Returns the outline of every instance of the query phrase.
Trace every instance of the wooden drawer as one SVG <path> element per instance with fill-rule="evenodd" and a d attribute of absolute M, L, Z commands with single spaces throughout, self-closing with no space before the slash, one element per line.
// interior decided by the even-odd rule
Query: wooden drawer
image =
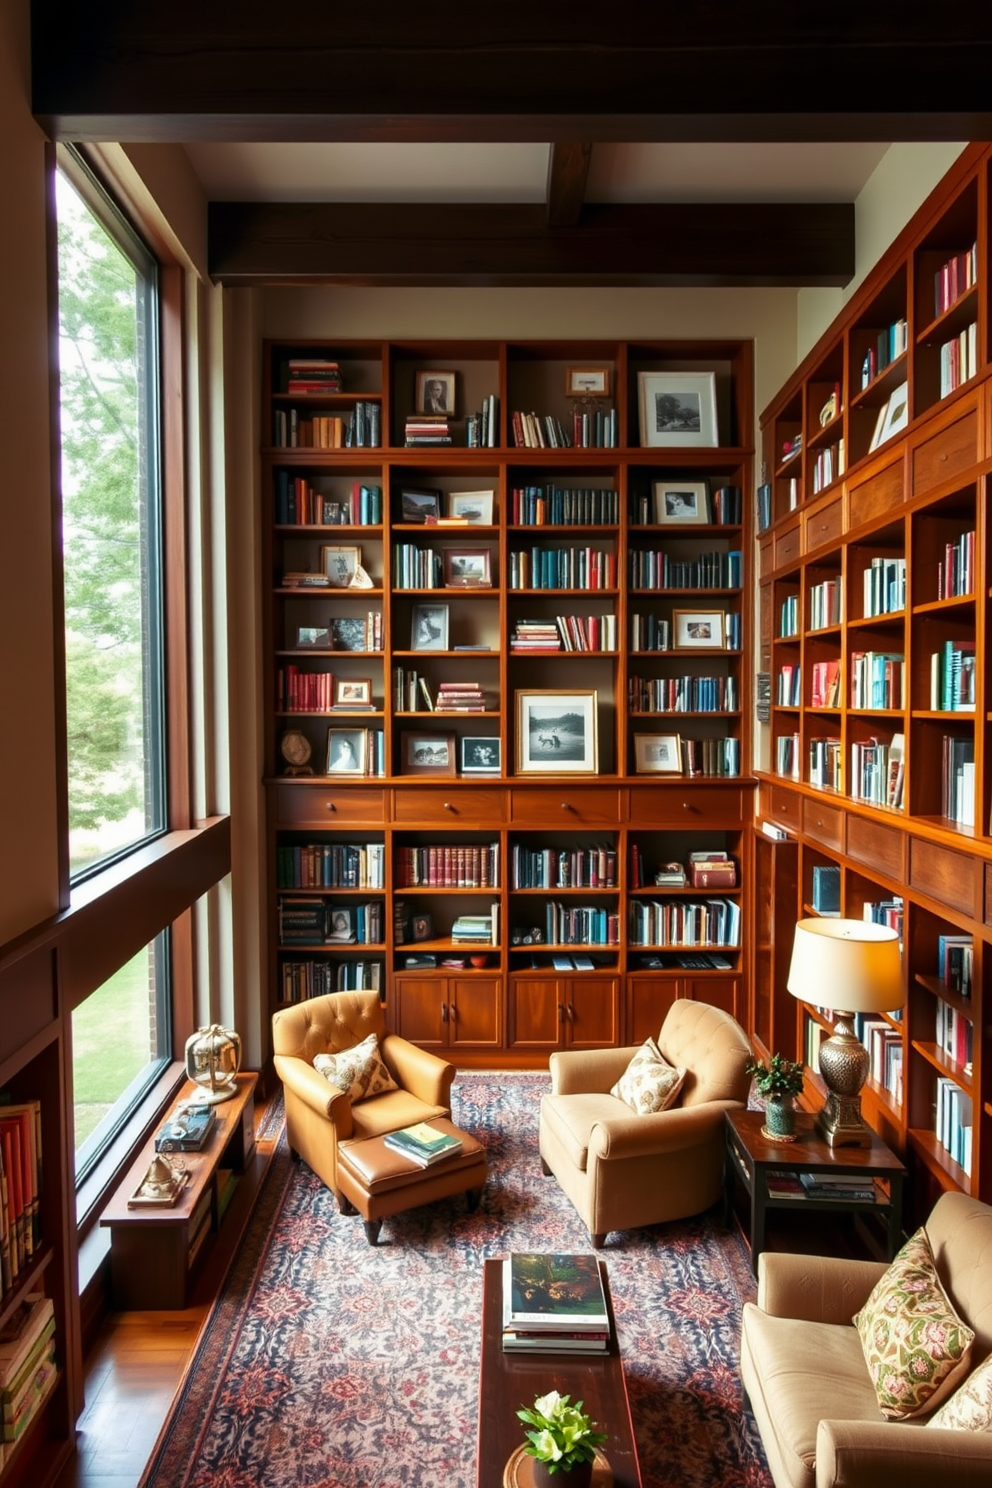
<path fill-rule="evenodd" d="M 852 815 L 847 820 L 847 853 L 852 858 L 901 880 L 904 876 L 904 854 L 905 836 L 903 832 L 887 825 Z"/>
<path fill-rule="evenodd" d="M 424 823 L 434 826 L 443 823 L 498 825 L 506 820 L 506 793 L 501 789 L 493 787 L 475 787 L 463 788 L 453 785 L 446 787 L 398 788 L 393 791 L 393 820 L 397 823 Z"/>
<path fill-rule="evenodd" d="M 905 498 L 905 487 L 902 458 L 877 471 L 857 486 L 853 486 L 849 492 L 849 528 L 853 529 L 878 516 L 901 505 Z"/>
<path fill-rule="evenodd" d="M 762 792 L 762 812 L 773 821 L 795 832 L 800 832 L 802 819 L 802 796 L 777 785 L 769 785 Z"/>
<path fill-rule="evenodd" d="M 805 526 L 805 551 L 810 552 L 841 537 L 843 529 L 843 517 L 842 500 L 838 497 L 820 509 L 807 515 Z"/>
<path fill-rule="evenodd" d="M 776 569 L 793 562 L 799 558 L 801 549 L 800 527 L 798 521 L 793 526 L 777 533 L 775 539 L 775 565 Z"/>
<path fill-rule="evenodd" d="M 803 829 L 806 835 L 832 848 L 844 851 L 844 812 L 817 800 L 803 799 Z"/>
<path fill-rule="evenodd" d="M 977 885 L 981 863 L 963 854 L 920 838 L 912 838 L 910 842 L 910 860 L 909 881 L 911 886 L 939 901 L 960 910 L 973 918 L 977 917 Z"/>
<path fill-rule="evenodd" d="M 515 789 L 511 791 L 511 819 L 516 824 L 549 827 L 580 825 L 616 825 L 621 820 L 620 789 L 602 787 L 582 788 L 565 781 L 556 788 L 543 787 L 531 790 Z"/>
<path fill-rule="evenodd" d="M 950 479 L 959 472 L 974 464 L 978 457 L 978 410 L 973 406 L 961 417 L 918 445 L 911 453 L 913 494 L 917 494 Z"/>
<path fill-rule="evenodd" d="M 726 789 L 709 786 L 695 788 L 687 784 L 670 787 L 630 788 L 629 820 L 632 826 L 644 825 L 675 827 L 706 824 L 737 826 L 744 820 L 743 794 L 739 786 Z M 749 797 L 748 815 L 751 810 Z"/>
<path fill-rule="evenodd" d="M 332 827 L 342 824 L 379 824 L 385 822 L 385 791 L 380 788 L 360 787 L 314 784 L 275 787 L 276 801 L 276 826 L 285 828 L 308 827 Z"/>

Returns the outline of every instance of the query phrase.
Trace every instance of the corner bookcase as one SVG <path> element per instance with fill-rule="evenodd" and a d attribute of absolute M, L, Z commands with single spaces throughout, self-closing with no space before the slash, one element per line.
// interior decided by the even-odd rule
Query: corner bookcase
<path fill-rule="evenodd" d="M 990 363 L 990 202 L 992 150 L 970 145 L 762 417 L 762 467 L 758 497 L 758 667 L 770 680 L 771 707 L 758 794 L 761 815 L 789 834 L 785 842 L 762 843 L 755 857 L 756 903 L 788 902 L 794 916 L 834 912 L 891 923 L 901 933 L 907 997 L 901 1015 L 874 1019 L 862 1031 L 873 1065 L 863 1102 L 870 1121 L 910 1163 L 914 1209 L 923 1218 L 940 1190 L 953 1186 L 992 1201 L 992 731 L 992 684 L 987 661 L 992 573 L 988 504 L 992 488 L 992 367 Z M 774 982 L 765 994 L 761 1040 L 813 1062 L 828 1024 L 816 1008 L 794 1003 L 783 988 L 788 962 L 774 924 L 759 924 L 755 944 Z"/>
<path fill-rule="evenodd" d="M 263 438 L 266 753 L 272 1006 L 348 986 L 377 986 L 391 1027 L 424 1046 L 456 1052 L 459 1062 L 541 1063 L 553 1048 L 610 1045 L 655 1033 L 675 996 L 699 997 L 746 1017 L 742 929 L 748 910 L 747 827 L 752 817 L 750 643 L 753 459 L 752 345 L 748 342 L 359 342 L 268 341 L 264 346 Z M 732 885 L 654 884 L 661 865 L 688 862 L 691 853 L 725 853 L 737 866 Z M 427 386 L 443 389 L 444 413 L 423 413 Z"/>

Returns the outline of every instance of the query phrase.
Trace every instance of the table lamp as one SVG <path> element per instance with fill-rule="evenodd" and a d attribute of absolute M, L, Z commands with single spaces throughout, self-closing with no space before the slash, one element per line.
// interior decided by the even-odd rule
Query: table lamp
<path fill-rule="evenodd" d="M 872 1134 L 861 1116 L 860 1094 L 869 1070 L 869 1054 L 855 1033 L 850 1020 L 857 1013 L 876 1014 L 903 1006 L 905 998 L 898 934 L 890 927 L 853 919 L 811 918 L 797 923 L 787 986 L 792 995 L 813 1006 L 835 1011 L 833 1034 L 820 1044 L 819 1068 L 829 1094 L 816 1122 L 817 1132 L 830 1147 L 870 1147 Z"/>

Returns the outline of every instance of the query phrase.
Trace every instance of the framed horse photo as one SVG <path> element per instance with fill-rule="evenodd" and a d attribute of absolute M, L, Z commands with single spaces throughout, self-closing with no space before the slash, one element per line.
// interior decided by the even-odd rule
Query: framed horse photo
<path fill-rule="evenodd" d="M 597 693 L 595 689 L 583 690 L 517 690 L 516 695 L 516 770 L 518 774 L 598 774 Z"/>

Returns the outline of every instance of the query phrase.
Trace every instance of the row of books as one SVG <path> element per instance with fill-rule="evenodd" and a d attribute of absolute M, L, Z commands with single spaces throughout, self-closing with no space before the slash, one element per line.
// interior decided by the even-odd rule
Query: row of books
<path fill-rule="evenodd" d="M 565 849 L 528 847 L 518 842 L 513 845 L 511 856 L 511 881 L 514 888 L 524 890 L 531 889 L 616 888 L 618 883 L 617 849 L 609 845 Z"/>
<path fill-rule="evenodd" d="M 954 711 L 973 712 L 976 704 L 976 650 L 974 641 L 956 641 L 948 639 L 941 649 L 931 654 L 930 678 L 930 708 L 934 711 Z"/>
<path fill-rule="evenodd" d="M 938 975 L 948 988 L 966 999 L 971 996 L 973 965 L 973 940 L 970 934 L 942 934 L 938 936 L 937 951 Z"/>
<path fill-rule="evenodd" d="M 950 340 L 941 346 L 939 352 L 939 395 L 943 398 L 977 374 L 977 323 L 973 321 Z"/>
<path fill-rule="evenodd" d="M 692 738 L 677 736 L 682 762 L 682 773 L 686 778 L 707 777 L 731 778 L 741 775 L 741 749 L 739 737 L 727 736 L 712 738 Z"/>
<path fill-rule="evenodd" d="M 959 736 L 943 735 L 942 740 L 941 789 L 942 814 L 948 819 L 965 826 L 975 826 L 976 787 L 975 776 L 974 741 L 973 736 Z"/>
<path fill-rule="evenodd" d="M 902 710 L 905 706 L 905 656 L 900 653 L 865 651 L 853 651 L 850 656 L 851 708 L 860 710 L 891 709 Z"/>
<path fill-rule="evenodd" d="M 466 443 L 468 448 L 496 448 L 500 442 L 499 415 L 499 399 L 494 393 L 483 399 L 481 409 L 466 418 Z"/>
<path fill-rule="evenodd" d="M 938 1141 L 953 1160 L 970 1176 L 972 1171 L 973 1147 L 973 1106 L 971 1097 L 948 1076 L 937 1076 L 935 1083 L 936 1102 L 935 1121 L 935 1133 Z"/>
<path fill-rule="evenodd" d="M 963 1067 L 970 1067 L 973 1059 L 974 1031 L 972 1020 L 941 999 L 937 999 L 935 1014 L 935 1039 L 938 1046 L 950 1060 Z"/>
<path fill-rule="evenodd" d="M 809 742 L 808 753 L 809 770 L 808 779 L 810 784 L 840 791 L 842 787 L 842 746 L 839 738 L 829 736 L 812 738 Z"/>
<path fill-rule="evenodd" d="M 38 1292 L 29 1292 L 6 1321 L 0 1336 L 0 1473 L 14 1448 L 53 1390 L 57 1380 L 55 1322 L 53 1300 Z"/>
<path fill-rule="evenodd" d="M 383 994 L 385 986 L 384 966 L 381 960 L 348 959 L 336 962 L 326 961 L 283 961 L 280 968 L 279 987 L 279 999 L 282 1004 L 297 1003 L 337 991 L 376 990 Z"/>
<path fill-rule="evenodd" d="M 628 680 L 628 706 L 632 714 L 663 712 L 736 712 L 740 707 L 737 679 L 729 676 L 696 676 L 692 674 L 678 677 L 650 678 L 631 676 Z"/>
<path fill-rule="evenodd" d="M 896 732 L 888 742 L 873 736 L 866 740 L 853 742 L 851 746 L 851 771 L 850 790 L 852 798 L 892 809 L 901 809 L 904 797 L 905 775 L 905 740 L 902 732 Z"/>
<path fill-rule="evenodd" d="M 323 898 L 292 897 L 281 898 L 278 905 L 278 923 L 279 941 L 282 946 L 348 944 L 381 945 L 384 940 L 383 902 L 379 900 L 344 905 L 331 903 Z"/>
<path fill-rule="evenodd" d="M 383 518 L 381 486 L 354 481 L 348 494 L 343 493 L 339 482 L 329 477 L 309 479 L 294 475 L 290 469 L 280 468 L 275 471 L 275 520 L 278 525 L 305 525 L 328 526 L 355 525 L 368 526 L 381 525 Z"/>
<path fill-rule="evenodd" d="M 527 526 L 558 525 L 616 525 L 619 521 L 619 495 L 612 488 L 562 487 L 549 484 L 544 486 L 534 485 L 512 488 L 510 518 L 512 525 Z"/>
<path fill-rule="evenodd" d="M 863 574 L 863 586 L 864 618 L 903 611 L 906 604 L 906 579 L 907 567 L 905 557 L 879 556 L 872 557 Z"/>
<path fill-rule="evenodd" d="M 815 630 L 839 624 L 841 619 L 841 610 L 843 590 L 843 580 L 839 577 L 824 580 L 810 587 L 809 594 L 810 615 L 809 620 L 809 628 Z M 799 630 L 797 624 L 792 634 Z"/>
<path fill-rule="evenodd" d="M 348 689 L 335 688 L 335 676 L 329 672 L 311 672 L 291 663 L 277 669 L 276 707 L 279 712 L 367 712 L 376 711 L 374 701 L 357 702 L 348 697 Z"/>
<path fill-rule="evenodd" d="M 577 411 L 573 416 L 570 429 L 556 415 L 514 410 L 511 414 L 511 425 L 514 445 L 518 448 L 617 448 L 619 444 L 619 423 L 616 409 L 612 407 L 588 412 Z"/>
<path fill-rule="evenodd" d="M 937 598 L 947 599 L 970 595 L 974 589 L 975 561 L 975 529 L 963 533 L 956 541 L 944 544 L 944 558 L 938 563 L 937 576 Z"/>
<path fill-rule="evenodd" d="M 369 842 L 353 844 L 339 843 L 281 844 L 277 849 L 276 871 L 278 888 L 385 889 L 385 847 L 383 843 Z"/>
<path fill-rule="evenodd" d="M 355 448 L 377 448 L 381 446 L 381 406 L 377 401 L 357 399 L 349 415 L 305 415 L 296 408 L 276 409 L 273 416 L 273 443 L 276 448 L 302 449 Z M 299 396 L 313 396 L 315 390 Z"/>
<path fill-rule="evenodd" d="M 889 326 L 879 331 L 874 344 L 868 348 L 862 360 L 860 385 L 862 389 L 867 388 L 881 372 L 906 351 L 908 346 L 908 323 L 905 317 L 901 317 Z"/>
<path fill-rule="evenodd" d="M 504 1258 L 502 1285 L 502 1348 L 508 1352 L 555 1353 L 606 1353 L 610 1343 L 610 1322 L 599 1264 L 594 1256 L 587 1254 L 541 1254 L 512 1252 Z"/>
<path fill-rule="evenodd" d="M 534 589 L 566 589 L 611 590 L 617 588 L 617 564 L 615 552 L 605 549 L 569 546 L 560 548 L 542 547 L 511 551 L 508 558 L 508 587 L 513 590 Z"/>
<path fill-rule="evenodd" d="M 705 946 L 737 947 L 740 943 L 741 927 L 741 906 L 732 900 L 718 898 L 699 901 L 685 899 L 669 900 L 637 900 L 630 903 L 628 913 L 629 942 L 635 947 L 677 945 L 686 947 Z"/>
<path fill-rule="evenodd" d="M 814 496 L 845 474 L 846 462 L 845 439 L 842 437 L 835 443 L 819 450 L 814 458 L 812 473 L 812 492 Z"/>
<path fill-rule="evenodd" d="M 500 844 L 498 839 L 486 844 L 403 846 L 397 850 L 395 865 L 396 884 L 397 888 L 438 887 L 498 887 L 500 871 Z"/>
<path fill-rule="evenodd" d="M 977 241 L 970 249 L 955 254 L 936 270 L 934 276 L 934 316 L 939 317 L 977 283 Z"/>
<path fill-rule="evenodd" d="M 544 918 L 544 936 L 546 943 L 554 945 L 619 945 L 619 916 L 616 911 L 598 906 L 579 906 L 551 900 L 545 907 Z"/>
<path fill-rule="evenodd" d="M 0 1299 L 15 1286 L 19 1277 L 32 1260 L 41 1243 L 40 1201 L 42 1174 L 41 1104 L 38 1099 L 17 1103 L 6 1101 L 0 1105 Z"/>
<path fill-rule="evenodd" d="M 780 666 L 777 680 L 776 701 L 779 706 L 792 707 L 798 707 L 801 702 L 801 668 L 798 664 L 790 663 L 785 663 Z"/>
<path fill-rule="evenodd" d="M 741 550 L 703 552 L 691 559 L 676 558 L 665 551 L 631 549 L 628 554 L 628 580 L 631 588 L 654 590 L 736 590 L 743 584 L 743 555 Z"/>
<path fill-rule="evenodd" d="M 766 1176 L 766 1185 L 769 1198 L 803 1201 L 807 1199 L 870 1203 L 876 1202 L 876 1188 L 872 1178 L 858 1175 L 838 1176 L 813 1172 L 790 1173 L 778 1170 L 769 1170 Z"/>

